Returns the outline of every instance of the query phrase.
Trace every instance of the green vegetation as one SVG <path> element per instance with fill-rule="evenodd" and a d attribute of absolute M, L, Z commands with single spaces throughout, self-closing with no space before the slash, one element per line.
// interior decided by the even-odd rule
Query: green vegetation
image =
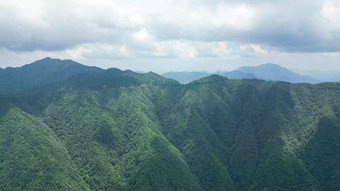
<path fill-rule="evenodd" d="M 54 83 L 59 81 L 64 80 L 74 75 L 83 73 L 92 72 L 99 72 L 104 70 L 96 67 L 89 67 L 78 63 L 71 60 L 66 60 L 52 59 L 48 57 L 43 59 L 21 67 L 19 68 L 13 68 L 9 67 L 5 69 L 0 70 L 0 94 L 11 94 L 22 95 L 22 91 L 32 88 Z"/>
<path fill-rule="evenodd" d="M 100 72 L 84 73 L 32 90 L 22 92 L 24 96 L 0 96 L 0 190 L 160 190 L 246 190 L 250 191 L 267 190 L 315 190 L 334 191 L 340 188 L 340 83 L 308 84 L 293 84 L 281 82 L 267 82 L 259 80 L 229 80 L 224 77 L 214 75 L 183 85 L 153 73 L 141 74 L 113 69 Z"/>

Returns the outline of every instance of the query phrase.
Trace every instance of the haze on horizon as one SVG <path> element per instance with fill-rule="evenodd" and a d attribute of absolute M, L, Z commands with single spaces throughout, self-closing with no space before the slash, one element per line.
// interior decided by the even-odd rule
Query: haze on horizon
<path fill-rule="evenodd" d="M 103 68 L 116 67 L 122 69 L 130 69 L 138 71 L 153 71 L 157 72 L 176 71 L 204 71 L 231 70 L 244 65 L 252 66 L 271 62 L 291 69 L 304 70 L 316 70 L 323 71 L 340 70 L 340 0 L 319 0 L 315 1 L 301 0 L 297 1 L 289 0 L 280 0 L 272 1 L 262 0 L 252 1 L 248 0 L 240 1 L 233 0 L 227 1 L 219 0 L 215 1 L 201 0 L 148 0 L 144 1 L 126 0 L 100 0 L 96 1 L 84 0 L 28 0 L 24 1 L 14 0 L 0 0 L 0 67 L 4 68 L 10 66 L 15 67 L 30 63 L 48 56 L 63 59 L 71 59 L 87 65 L 93 65 Z"/>

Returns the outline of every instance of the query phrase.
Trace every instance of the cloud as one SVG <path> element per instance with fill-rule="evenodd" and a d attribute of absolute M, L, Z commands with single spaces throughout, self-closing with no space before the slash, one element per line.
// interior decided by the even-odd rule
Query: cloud
<path fill-rule="evenodd" d="M 269 51 L 264 48 L 260 45 L 256 44 L 248 44 L 240 46 L 240 54 L 244 56 L 256 56 L 261 55 L 263 56 L 269 53 Z"/>
<path fill-rule="evenodd" d="M 199 58 L 227 60 L 232 59 L 235 63 L 237 58 L 248 57 L 244 60 L 257 57 L 265 57 L 270 58 L 271 53 L 281 57 L 287 54 L 320 54 L 340 51 L 340 4 L 338 0 L 319 0 L 315 1 L 305 0 L 277 0 L 273 1 L 265 0 L 245 0 L 241 1 L 231 0 L 227 1 L 223 0 L 210 1 L 206 0 L 146 0 L 142 1 L 130 0 L 52 0 L 48 1 L 40 0 L 0 0 L 0 51 L 7 54 L 6 58 L 12 55 L 28 55 L 35 58 L 39 55 L 50 55 L 63 56 L 73 59 L 96 59 L 101 58 L 123 60 L 121 59 L 167 58 L 190 59 Z"/>
<path fill-rule="evenodd" d="M 302 0 L 298 1 L 289 0 L 285 1 L 213 1 L 168 1 L 164 0 L 158 1 L 119 1 L 101 0 L 97 1 L 83 0 L 67 0 L 53 1 L 31 0 L 24 1 L 14 0 L 10 1 L 0 0 L 0 23 L 2 27 L 0 41 L 0 46 L 12 50 L 26 51 L 41 50 L 53 51 L 66 49 L 87 43 L 106 43 L 118 45 L 124 44 L 127 37 L 134 33 L 135 37 L 143 38 L 146 31 L 153 34 L 157 41 L 179 40 L 211 42 L 228 41 L 246 44 L 263 44 L 286 51 L 311 52 L 340 51 L 340 27 L 339 2 L 335 0 L 317 1 Z"/>

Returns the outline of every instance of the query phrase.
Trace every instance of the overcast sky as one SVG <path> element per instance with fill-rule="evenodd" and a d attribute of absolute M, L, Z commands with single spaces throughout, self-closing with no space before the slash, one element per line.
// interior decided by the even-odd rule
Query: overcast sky
<path fill-rule="evenodd" d="M 4 68 L 10 66 L 14 67 L 23 65 L 48 56 L 54 58 L 71 59 L 87 65 L 94 65 L 104 68 L 116 67 L 122 69 L 163 72 L 170 71 L 204 71 L 231 70 L 244 65 L 257 65 L 270 62 L 292 69 L 319 70 L 340 70 L 340 0 L 248 0 L 242 1 L 232 0 L 226 1 L 220 0 L 72 0 L 0 0 L 0 67 Z"/>

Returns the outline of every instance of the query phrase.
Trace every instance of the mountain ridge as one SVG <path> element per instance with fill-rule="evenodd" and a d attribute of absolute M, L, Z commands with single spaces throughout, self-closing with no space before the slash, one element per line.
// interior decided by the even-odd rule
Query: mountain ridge
<path fill-rule="evenodd" d="M 206 72 L 169 72 L 162 74 L 163 77 L 175 79 L 176 80 L 183 84 L 186 84 L 203 77 L 205 77 L 212 74 L 210 74 Z"/>
<path fill-rule="evenodd" d="M 254 75 L 253 74 L 240 71 L 236 70 L 235 70 L 222 74 L 225 76 L 231 79 L 256 79 L 258 78 Z"/>
<path fill-rule="evenodd" d="M 264 64 L 257 66 L 244 66 L 237 69 L 235 70 L 251 74 L 258 78 L 265 80 L 278 81 L 284 81 L 294 83 L 299 83 L 303 82 L 314 83 L 319 82 L 319 81 L 308 76 L 304 75 L 300 75 L 290 70 L 279 65 L 274 64 L 270 63 L 266 63 L 268 64 Z"/>
<path fill-rule="evenodd" d="M 301 75 L 279 65 L 269 63 L 256 66 L 244 66 L 228 72 L 223 71 L 219 72 L 222 75 L 227 77 L 231 79 L 260 79 L 270 81 L 284 81 L 294 83 L 317 83 L 322 82 L 306 75 Z M 174 79 L 178 81 L 183 84 L 189 83 L 200 78 L 212 75 L 212 73 L 202 72 L 169 72 L 161 75 L 165 77 Z"/>
<path fill-rule="evenodd" d="M 39 86 L 40 93 L 36 94 L 0 96 L 0 190 L 41 190 L 47 188 L 51 190 L 238 190 L 321 190 L 330 191 L 339 189 L 340 169 L 340 110 L 340 83 L 327 83 L 313 84 L 266 81 L 257 79 L 230 79 L 217 75 L 208 76 L 184 85 L 151 72 L 142 74 L 116 69 L 102 70 L 104 71 L 77 74 L 54 84 L 50 91 L 45 92 L 51 85 Z"/>
<path fill-rule="evenodd" d="M 91 67 L 80 64 L 71 60 L 67 60 L 53 59 L 48 57 L 23 66 L 15 68 L 11 68 L 9 67 L 1 71 L 0 80 L 0 88 L 1 92 L 9 94 L 14 94 L 21 90 L 29 88 L 33 88 L 35 86 L 40 86 L 50 84 L 59 81 L 64 80 L 76 74 L 90 72 L 98 72 L 104 70 L 96 67 Z"/>

